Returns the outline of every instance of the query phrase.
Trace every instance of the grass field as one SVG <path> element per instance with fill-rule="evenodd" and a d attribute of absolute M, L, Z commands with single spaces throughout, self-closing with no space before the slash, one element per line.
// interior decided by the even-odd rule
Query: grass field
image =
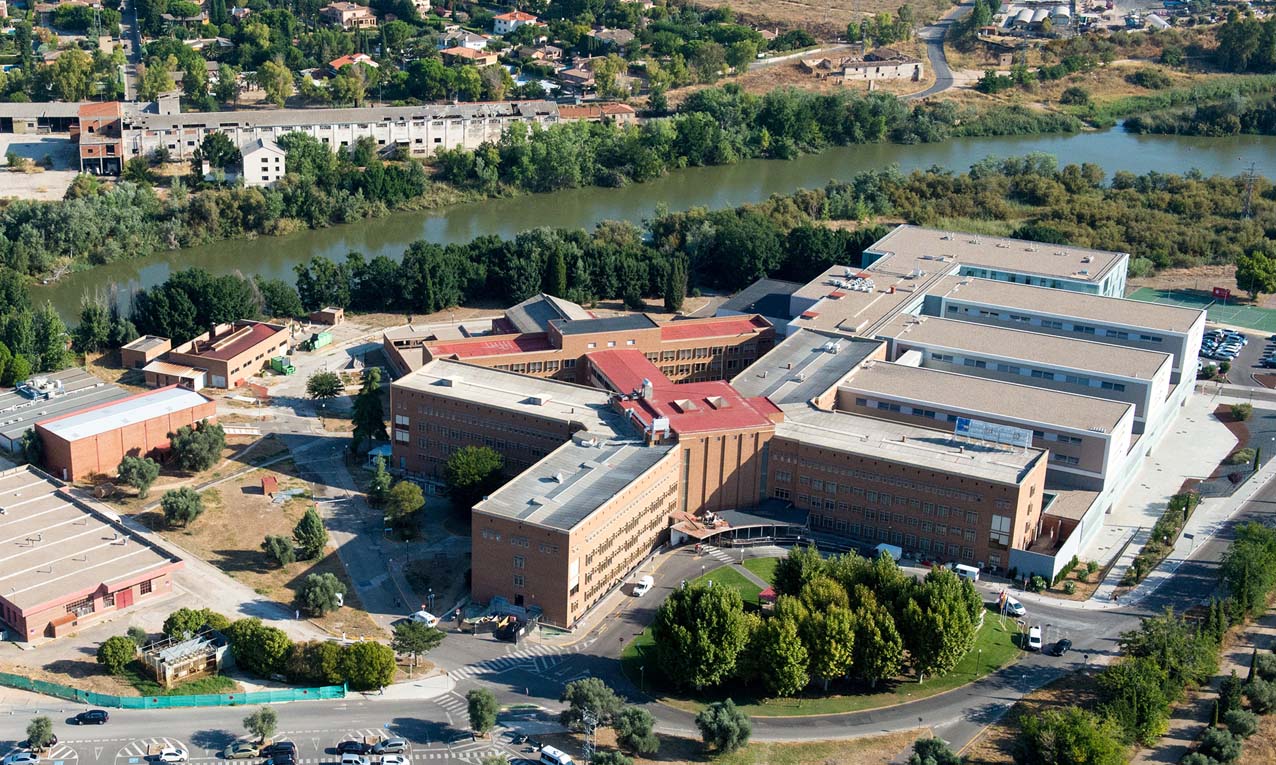
<path fill-rule="evenodd" d="M 241 691 L 239 684 L 230 678 L 220 675 L 208 675 L 195 678 L 178 684 L 171 688 L 165 688 L 150 676 L 140 661 L 135 661 L 127 665 L 122 675 L 123 679 L 130 683 L 140 696 L 177 696 L 232 693 Z"/>
<path fill-rule="evenodd" d="M 999 620 L 988 618 L 977 634 L 975 646 L 949 674 L 917 683 L 915 677 L 906 676 L 881 684 L 875 692 L 865 688 L 859 692 L 830 693 L 810 692 L 790 698 L 769 699 L 758 697 L 756 687 L 728 686 L 697 694 L 677 691 L 660 672 L 655 654 L 655 644 L 649 628 L 636 637 L 624 650 L 621 657 L 622 669 L 632 681 L 670 705 L 694 712 L 714 701 L 730 697 L 750 716 L 783 717 L 843 713 L 891 706 L 937 695 L 974 681 L 1014 660 L 1021 653 L 1014 640 L 1017 633 L 1013 625 L 1001 626 Z M 751 582 L 727 567 L 701 577 L 706 580 L 725 570 L 756 588 Z M 734 586 L 732 577 L 714 578 L 715 586 Z M 763 575 L 751 566 L 750 571 Z"/>
<path fill-rule="evenodd" d="M 733 588 L 739 591 L 745 603 L 756 605 L 760 602 L 758 596 L 762 588 L 730 566 L 723 566 L 696 580 L 713 581 L 715 586 L 724 586 Z"/>
<path fill-rule="evenodd" d="M 768 558 L 758 558 L 745 560 L 743 564 L 745 568 L 762 579 L 774 584 L 774 577 L 776 569 L 780 560 L 779 558 L 770 557 Z"/>
<path fill-rule="evenodd" d="M 1207 310 L 1209 319 L 1214 322 L 1266 332 L 1276 333 L 1276 310 L 1216 301 L 1208 292 L 1192 290 L 1159 290 L 1143 287 L 1128 295 L 1129 299 Z"/>

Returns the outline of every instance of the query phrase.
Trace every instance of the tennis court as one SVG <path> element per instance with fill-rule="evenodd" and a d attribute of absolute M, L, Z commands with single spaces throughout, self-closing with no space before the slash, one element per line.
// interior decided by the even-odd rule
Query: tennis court
<path fill-rule="evenodd" d="M 1207 310 L 1209 321 L 1271 333 L 1276 333 L 1276 310 L 1242 305 L 1231 304 L 1217 301 L 1210 293 L 1191 290 L 1159 290 L 1143 287 L 1128 295 L 1129 299 Z"/>

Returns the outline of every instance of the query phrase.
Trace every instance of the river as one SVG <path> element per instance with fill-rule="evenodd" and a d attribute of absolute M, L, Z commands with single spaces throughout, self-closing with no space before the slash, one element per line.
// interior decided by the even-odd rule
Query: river
<path fill-rule="evenodd" d="M 1061 164 L 1087 162 L 1101 165 L 1110 176 L 1114 171 L 1182 173 L 1195 168 L 1207 174 L 1238 175 L 1255 161 L 1259 175 L 1273 176 L 1276 137 L 1250 136 L 1215 138 L 1130 134 L 1118 129 L 1067 135 L 965 139 L 922 145 L 879 144 L 839 148 L 789 161 L 751 160 L 734 165 L 680 170 L 652 182 L 615 189 L 585 188 L 553 193 L 482 201 L 423 212 L 397 213 L 384 218 L 286 236 L 224 242 L 100 266 L 69 275 L 55 284 L 32 287 L 34 300 L 50 300 L 63 317 L 74 323 L 82 295 L 117 285 L 120 296 L 163 282 L 173 271 L 196 265 L 217 274 L 241 271 L 293 280 L 293 266 L 317 254 L 342 259 L 348 251 L 399 258 L 411 242 L 421 238 L 440 243 L 463 242 L 488 233 L 508 238 L 524 230 L 542 226 L 592 228 L 597 222 L 612 219 L 641 222 L 662 202 L 675 212 L 697 206 L 720 208 L 760 201 L 774 194 L 822 186 L 831 179 L 846 179 L 858 172 L 897 164 L 905 171 L 939 166 L 959 171 L 988 156 L 1009 157 L 1040 151 L 1056 156 Z"/>

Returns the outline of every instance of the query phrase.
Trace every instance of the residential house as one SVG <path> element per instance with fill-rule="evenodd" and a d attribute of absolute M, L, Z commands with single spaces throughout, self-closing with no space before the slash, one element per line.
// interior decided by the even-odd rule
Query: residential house
<path fill-rule="evenodd" d="M 251 8 L 236 6 L 229 10 L 229 15 L 235 22 L 242 22 L 244 18 L 251 14 Z"/>
<path fill-rule="evenodd" d="M 634 41 L 635 36 L 631 31 L 624 29 L 613 29 L 601 28 L 591 32 L 589 36 L 596 42 L 601 44 L 604 48 L 622 48 Z"/>
<path fill-rule="evenodd" d="M 561 61 L 564 52 L 560 47 L 544 44 L 546 45 L 533 46 L 525 45 L 518 48 L 514 51 L 514 55 L 519 59 L 523 61 L 536 62 L 556 62 Z"/>
<path fill-rule="evenodd" d="M 185 45 L 193 50 L 202 52 L 207 49 L 228 49 L 233 47 L 233 42 L 227 38 L 221 37 L 213 37 L 211 38 L 206 38 L 188 39 L 184 41 Z"/>
<path fill-rule="evenodd" d="M 178 17 L 168 13 L 161 14 L 161 19 L 166 30 L 171 30 L 180 27 L 190 30 L 196 30 L 203 25 L 208 23 L 209 17 L 207 12 L 202 10 L 197 14 L 185 17 Z"/>
<path fill-rule="evenodd" d="M 377 19 L 370 9 L 352 2 L 334 2 L 324 7 L 321 12 L 324 19 L 332 24 L 341 26 L 344 30 L 349 31 L 358 29 L 375 28 L 377 24 Z"/>
<path fill-rule="evenodd" d="M 843 81 L 862 80 L 903 80 L 920 81 L 923 71 L 921 61 L 890 48 L 878 48 L 866 54 L 862 60 L 849 60 L 843 63 L 842 74 Z"/>
<path fill-rule="evenodd" d="M 483 67 L 497 64 L 499 60 L 497 53 L 462 47 L 451 47 L 441 51 L 445 63 L 454 63 L 471 64 L 478 67 Z"/>
<path fill-rule="evenodd" d="M 538 18 L 534 15 L 519 11 L 514 11 L 497 15 L 495 15 L 493 23 L 494 34 L 501 35 L 507 34 L 516 30 L 523 26 L 538 23 Z"/>
<path fill-rule="evenodd" d="M 283 178 L 286 173 L 286 153 L 272 140 L 260 138 L 241 148 L 242 162 L 242 179 L 246 187 L 263 187 L 270 186 Z"/>
<path fill-rule="evenodd" d="M 568 105 L 559 106 L 560 121 L 578 121 L 601 122 L 623 126 L 637 123 L 637 115 L 635 110 L 627 104 L 610 102 L 574 106 Z"/>
<path fill-rule="evenodd" d="M 486 49 L 491 38 L 485 35 L 474 33 L 456 26 L 452 26 L 444 30 L 444 34 L 439 37 L 439 49 L 441 50 L 453 47 L 462 47 L 477 50 L 482 50 Z"/>
<path fill-rule="evenodd" d="M 122 133 L 122 108 L 120 102 L 90 103 L 81 104 L 78 111 L 79 120 L 78 129 L 73 127 L 72 138 L 78 140 L 81 172 L 97 174 L 118 174 L 122 171 L 124 148 Z"/>
<path fill-rule="evenodd" d="M 579 92 L 583 92 L 596 86 L 593 72 L 576 65 L 572 67 L 558 72 L 558 77 L 565 87 L 571 88 Z"/>
<path fill-rule="evenodd" d="M 352 66 L 358 64 L 368 66 L 375 69 L 380 67 L 369 55 L 362 53 L 355 53 L 341 56 L 329 62 L 328 66 L 333 73 L 338 73 L 344 66 Z"/>

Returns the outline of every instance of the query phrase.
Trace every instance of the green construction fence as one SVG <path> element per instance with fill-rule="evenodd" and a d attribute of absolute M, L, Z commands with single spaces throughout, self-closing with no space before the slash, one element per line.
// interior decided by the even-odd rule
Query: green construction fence
<path fill-rule="evenodd" d="M 252 705 L 320 699 L 340 699 L 346 696 L 345 686 L 328 686 L 304 688 L 292 688 L 229 694 L 212 694 L 138 697 L 113 695 L 81 690 L 58 684 L 7 673 L 0 673 L 0 685 L 84 703 L 91 706 L 130 709 L 150 709 Z"/>

